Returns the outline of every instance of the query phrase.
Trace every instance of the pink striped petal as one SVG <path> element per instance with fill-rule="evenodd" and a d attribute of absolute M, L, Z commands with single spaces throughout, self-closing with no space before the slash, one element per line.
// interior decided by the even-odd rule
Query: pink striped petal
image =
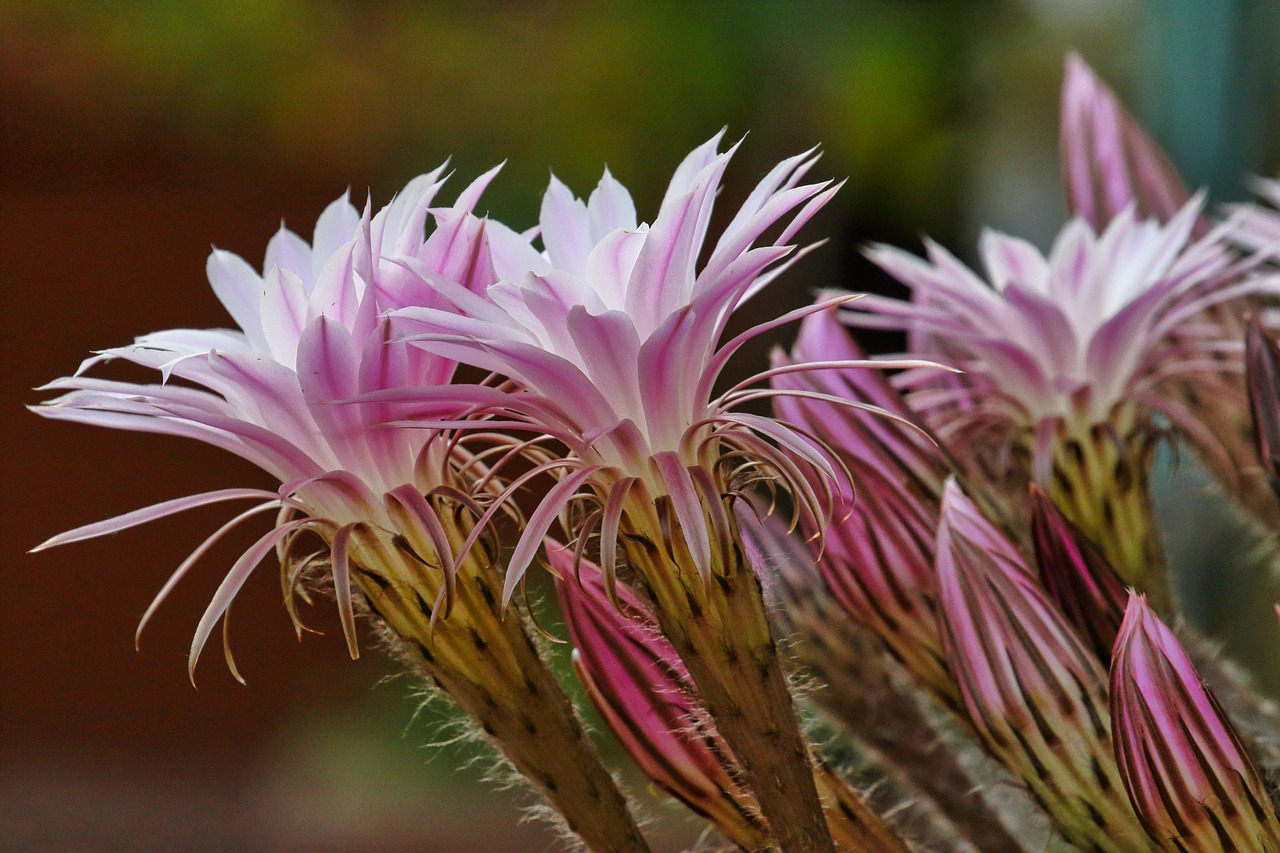
<path fill-rule="evenodd" d="M 1190 194 L 1168 158 L 1124 109 L 1114 94 L 1078 55 L 1072 54 L 1067 57 L 1061 102 L 1061 131 L 1060 144 L 1064 178 L 1071 210 L 1099 230 L 1121 211 L 1135 202 L 1144 216 L 1166 219 L 1185 204 Z"/>
<path fill-rule="evenodd" d="M 49 548 L 110 534 L 191 509 L 219 502 L 254 498 L 276 500 L 280 497 L 274 493 L 258 489 L 233 488 L 212 491 L 166 501 L 104 520 L 72 529 L 51 538 L 32 549 L 32 553 Z"/>
<path fill-rule="evenodd" d="M 503 607 L 507 606 L 519 583 L 559 513 L 578 491 L 600 469 L 589 467 L 572 472 L 550 489 L 530 516 L 507 565 L 502 598 Z"/>

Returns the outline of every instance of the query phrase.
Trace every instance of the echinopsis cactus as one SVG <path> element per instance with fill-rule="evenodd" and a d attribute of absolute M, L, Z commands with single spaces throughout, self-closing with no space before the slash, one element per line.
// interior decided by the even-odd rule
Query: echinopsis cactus
<path fill-rule="evenodd" d="M 640 771 L 740 850 L 1040 850 L 1047 833 L 1082 850 L 1280 850 L 1275 767 L 1280 717 L 1180 623 L 1149 498 L 1152 453 L 1167 438 L 1190 445 L 1264 537 L 1280 523 L 1280 345 L 1268 299 L 1280 294 L 1280 213 L 1252 204 L 1215 214 L 1080 59 L 1069 59 L 1062 100 L 1063 164 L 1072 216 L 1047 254 L 1012 236 L 987 232 L 980 243 L 981 275 L 932 242 L 924 259 L 881 245 L 868 254 L 912 291 L 909 300 L 823 290 L 818 302 L 726 336 L 733 313 L 801 256 L 792 240 L 840 187 L 803 181 L 818 160 L 811 151 L 782 161 L 756 185 L 711 243 L 714 202 L 733 153 L 715 136 L 679 163 L 653 221 L 641 222 L 630 194 L 608 171 L 585 201 L 553 177 L 535 230 L 520 231 L 474 212 L 497 169 L 478 178 L 448 207 L 435 205 L 444 171 L 421 176 L 378 213 L 340 198 L 319 217 L 311 244 L 284 228 L 269 242 L 261 274 L 236 256 L 215 250 L 206 272 L 238 330 L 162 331 L 92 357 L 35 411 L 46 417 L 196 438 L 245 457 L 279 480 L 279 490 L 227 489 L 173 500 L 57 535 L 42 547 L 90 539 L 213 502 L 253 500 L 180 564 L 141 622 L 229 529 L 270 514 L 276 520 L 232 566 L 194 632 L 189 672 L 246 578 L 270 552 L 279 556 L 286 609 L 302 631 L 297 602 L 322 584 L 331 589 L 352 657 L 365 620 L 414 671 L 455 703 L 588 849 L 648 850 L 630 804 L 593 745 L 529 619 L 511 603 L 542 556 L 554 581 L 577 674 L 591 703 Z M 717 391 L 726 364 L 751 338 L 801 319 L 796 346 L 745 381 Z M 860 775 L 849 778 L 806 733 L 797 711 L 811 700 L 847 731 Z M 905 330 L 907 354 L 868 360 L 846 326 Z M 154 385 L 95 378 L 89 372 L 115 358 L 159 372 Z M 455 378 L 458 363 L 492 374 L 477 384 Z"/>

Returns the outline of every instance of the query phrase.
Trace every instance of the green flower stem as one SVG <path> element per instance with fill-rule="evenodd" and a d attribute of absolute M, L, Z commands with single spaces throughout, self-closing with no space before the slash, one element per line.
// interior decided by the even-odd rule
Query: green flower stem
<path fill-rule="evenodd" d="M 1099 546 L 1122 581 L 1143 591 L 1159 613 L 1171 614 L 1173 605 L 1163 551 L 1155 522 L 1149 487 L 1153 445 L 1133 426 L 1133 414 L 1121 405 L 1107 426 L 1063 425 L 1054 449 L 1052 479 L 1047 490 L 1059 509 Z"/>
<path fill-rule="evenodd" d="M 439 592 L 443 574 L 431 555 L 416 552 L 400 539 L 394 545 L 380 534 L 363 536 L 353 553 L 352 578 L 375 613 L 384 621 L 408 660 L 478 722 L 516 768 L 558 811 L 567 825 L 590 849 L 604 853 L 645 853 L 649 849 L 627 808 L 627 804 L 585 734 L 575 710 L 514 613 L 503 613 L 500 603 L 501 579 L 478 551 L 459 565 L 455 598 L 450 612 L 431 625 L 431 607 Z M 450 539 L 461 539 L 456 524 L 450 531 Z"/>
<path fill-rule="evenodd" d="M 798 726 L 792 700 L 766 616 L 760 582 L 747 564 L 735 525 L 729 542 L 714 541 L 711 582 L 703 582 L 681 536 L 669 535 L 652 500 L 632 498 L 624 515 L 621 540 L 629 563 L 653 599 L 660 626 L 685 663 L 718 730 L 743 768 L 745 781 L 756 797 L 774 843 L 785 853 L 829 853 L 835 849 L 818 796 L 808 750 Z"/>

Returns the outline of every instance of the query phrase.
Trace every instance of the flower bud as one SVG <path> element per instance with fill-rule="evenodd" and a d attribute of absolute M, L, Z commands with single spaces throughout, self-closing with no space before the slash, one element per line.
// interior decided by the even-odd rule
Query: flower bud
<path fill-rule="evenodd" d="M 1123 795 L 1112 751 L 1107 711 L 1106 676 L 1101 665 L 1039 586 L 1027 565 L 952 481 L 946 485 L 936 553 L 941 605 L 940 626 L 951 667 L 971 721 L 992 754 L 1019 776 L 1046 808 L 1069 841 L 1087 849 L 1129 851 L 1145 848 L 1145 834 Z"/>
<path fill-rule="evenodd" d="M 1184 649 L 1167 626 L 1155 615 L 1143 596 L 1132 594 L 1117 640 L 1111 670 L 1111 712 L 1115 727 L 1115 749 L 1121 775 L 1135 810 L 1151 835 L 1166 850 L 1235 850 L 1260 851 L 1280 849 L 1280 826 L 1258 770 L 1215 699 L 1204 686 Z"/>

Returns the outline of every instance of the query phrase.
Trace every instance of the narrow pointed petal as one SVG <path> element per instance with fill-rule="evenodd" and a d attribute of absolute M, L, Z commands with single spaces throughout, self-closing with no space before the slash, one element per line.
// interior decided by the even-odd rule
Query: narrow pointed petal
<path fill-rule="evenodd" d="M 606 168 L 602 177 L 596 188 L 591 194 L 588 203 L 590 230 L 593 240 L 598 241 L 617 230 L 635 231 L 637 227 L 637 213 L 630 193 Z"/>
<path fill-rule="evenodd" d="M 338 529 L 334 535 L 331 547 L 331 556 L 333 585 L 344 636 L 352 660 L 360 658 L 354 616 L 350 578 L 349 545 L 352 533 L 358 528 L 360 524 L 348 524 Z"/>
<path fill-rule="evenodd" d="M 189 676 L 194 686 L 194 673 L 200 655 L 219 618 L 223 615 L 251 573 L 284 536 L 306 524 L 310 520 L 299 520 L 275 528 L 267 532 L 245 551 L 232 567 L 216 591 L 198 624 L 191 646 L 188 665 Z"/>
<path fill-rule="evenodd" d="M 503 587 L 502 602 L 504 607 L 508 604 L 529 565 L 531 564 L 547 533 L 562 509 L 577 492 L 597 471 L 593 468 L 584 468 L 571 473 L 551 488 L 528 520 L 508 563 Z"/>
<path fill-rule="evenodd" d="M 1078 55 L 1072 54 L 1067 59 L 1062 93 L 1060 143 L 1063 173 L 1070 209 L 1100 230 L 1123 209 L 1135 204 L 1142 215 L 1164 220 L 1169 218 L 1190 198 L 1190 193 L 1166 155 L 1147 135 L 1110 90 Z"/>
<path fill-rule="evenodd" d="M 54 536 L 32 549 L 32 552 L 110 534 L 194 508 L 225 501 L 255 498 L 279 499 L 277 494 L 259 489 L 232 488 L 213 491 L 167 501 L 101 521 L 79 527 Z"/>
<path fill-rule="evenodd" d="M 1116 755 L 1126 790 L 1149 833 L 1166 850 L 1235 850 L 1262 851 L 1280 849 L 1280 824 L 1259 772 L 1218 703 L 1203 684 L 1183 647 L 1139 594 L 1131 597 L 1116 643 L 1111 672 L 1111 708 L 1115 729 Z"/>
<path fill-rule="evenodd" d="M 266 342 L 262 332 L 260 309 L 262 286 L 262 279 L 253 268 L 239 256 L 224 250 L 214 249 L 206 263 L 206 273 L 213 290 L 228 312 L 242 330 L 255 350 L 266 351 Z"/>
<path fill-rule="evenodd" d="M 279 509 L 281 505 L 277 500 L 251 508 L 241 513 L 222 525 L 193 551 L 168 578 L 140 619 L 135 632 L 135 650 L 140 649 L 141 635 L 153 615 L 171 592 L 197 562 L 225 535 L 244 521 L 253 516 L 271 509 Z"/>

